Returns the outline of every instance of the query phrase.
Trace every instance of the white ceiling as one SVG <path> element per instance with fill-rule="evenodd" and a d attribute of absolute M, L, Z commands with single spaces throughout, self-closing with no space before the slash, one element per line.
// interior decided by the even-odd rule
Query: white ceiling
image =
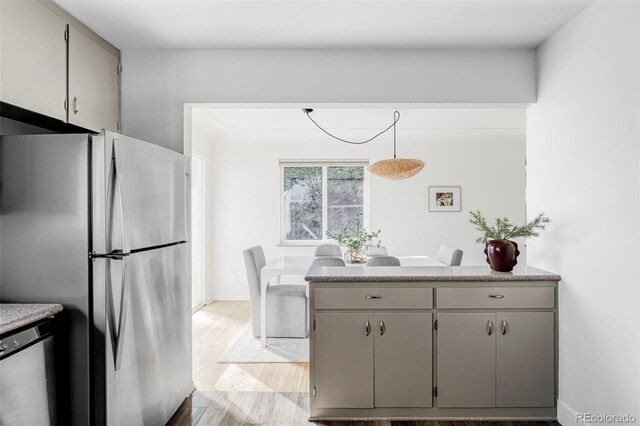
<path fill-rule="evenodd" d="M 590 1 L 574 0 L 503 0 L 495 1 L 419 0 L 407 1 L 373 0 L 347 1 L 342 0 L 246 1 L 191 0 L 187 1 L 155 0 L 53 0 L 58 4 L 119 49 L 194 49 L 217 48 L 445 48 L 468 47 L 536 47 L 587 6 Z"/>
<path fill-rule="evenodd" d="M 526 110 L 522 108 L 482 108 L 463 107 L 459 108 L 400 108 L 401 117 L 397 124 L 398 131 L 413 129 L 524 129 L 526 125 Z M 274 131 L 305 130 L 320 132 L 299 108 L 203 108 L 220 129 L 228 131 Z M 355 134 L 364 138 L 372 136 L 393 123 L 394 109 L 390 108 L 324 108 L 320 107 L 310 114 L 320 125 L 328 130 L 335 131 L 340 137 L 340 130 L 347 131 L 350 138 Z"/>

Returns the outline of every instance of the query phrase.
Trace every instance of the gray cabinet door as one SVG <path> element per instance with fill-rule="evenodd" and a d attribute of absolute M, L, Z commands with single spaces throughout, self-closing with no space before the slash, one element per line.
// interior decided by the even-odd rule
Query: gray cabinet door
<path fill-rule="evenodd" d="M 554 389 L 555 377 L 554 362 L 555 358 L 554 349 L 554 312 L 498 312 L 497 317 L 498 324 L 497 331 L 497 348 L 496 403 L 497 407 L 549 407 L 554 406 Z"/>
<path fill-rule="evenodd" d="M 66 48 L 65 33 L 67 26 L 65 22 L 51 11 L 35 1 L 0 1 L 0 49 L 2 57 L 0 64 L 0 99 L 5 102 L 61 120 L 66 121 L 67 113 L 64 107 L 67 86 Z"/>
<path fill-rule="evenodd" d="M 316 325 L 315 342 L 314 384 L 316 388 L 315 406 L 319 408 L 374 408 L 373 380 L 374 328 L 372 313 L 356 313 L 324 312 L 315 314 Z M 367 333 L 367 322 L 369 326 Z"/>
<path fill-rule="evenodd" d="M 375 407 L 432 407 L 432 313 L 374 313 L 375 344 Z"/>
<path fill-rule="evenodd" d="M 118 131 L 119 111 L 119 78 L 118 73 L 119 57 L 103 47 L 74 27 L 69 26 L 69 47 L 68 52 L 69 76 L 69 122 L 76 125 L 98 132 L 103 129 Z"/>
<path fill-rule="evenodd" d="M 437 406 L 442 407 L 495 407 L 495 385 L 496 317 L 496 313 L 438 313 L 437 350 L 437 385 L 438 389 Z"/>

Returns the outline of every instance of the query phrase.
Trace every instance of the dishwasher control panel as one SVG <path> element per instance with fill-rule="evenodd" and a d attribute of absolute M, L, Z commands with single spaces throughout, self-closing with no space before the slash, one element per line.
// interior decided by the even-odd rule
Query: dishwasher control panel
<path fill-rule="evenodd" d="M 52 325 L 47 319 L 38 323 L 32 324 L 24 328 L 9 332 L 1 336 L 0 337 L 0 360 L 5 358 L 47 337 L 53 333 Z"/>

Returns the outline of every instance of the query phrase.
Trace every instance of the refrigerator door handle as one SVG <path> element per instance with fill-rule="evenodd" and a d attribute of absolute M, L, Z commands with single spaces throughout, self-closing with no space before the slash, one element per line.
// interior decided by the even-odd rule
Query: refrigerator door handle
<path fill-rule="evenodd" d="M 118 199 L 119 207 L 119 211 L 121 222 L 122 248 L 123 253 L 129 253 L 130 249 L 128 245 L 126 237 L 125 222 L 125 210 L 122 193 L 122 187 L 118 170 L 118 163 L 117 159 L 118 155 L 117 149 L 118 145 L 117 143 L 118 139 L 113 139 L 113 165 L 112 169 L 113 171 L 116 194 Z"/>
<path fill-rule="evenodd" d="M 126 275 L 126 257 L 108 257 L 109 259 L 122 261 L 121 288 L 119 304 L 120 306 L 120 311 L 117 323 L 117 330 L 115 322 L 115 308 L 113 300 L 113 290 L 111 287 L 111 279 L 107 280 L 108 285 L 107 292 L 107 296 L 109 304 L 107 318 L 111 336 L 114 360 L 114 366 L 116 371 L 120 369 L 121 365 L 124 340 L 124 335 L 127 324 L 128 294 Z"/>

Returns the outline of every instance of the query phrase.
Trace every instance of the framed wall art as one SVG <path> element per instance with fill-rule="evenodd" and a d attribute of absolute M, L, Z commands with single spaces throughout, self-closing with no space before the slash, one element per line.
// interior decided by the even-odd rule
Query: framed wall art
<path fill-rule="evenodd" d="M 461 186 L 431 186 L 428 188 L 429 198 L 429 212 L 461 212 Z"/>

